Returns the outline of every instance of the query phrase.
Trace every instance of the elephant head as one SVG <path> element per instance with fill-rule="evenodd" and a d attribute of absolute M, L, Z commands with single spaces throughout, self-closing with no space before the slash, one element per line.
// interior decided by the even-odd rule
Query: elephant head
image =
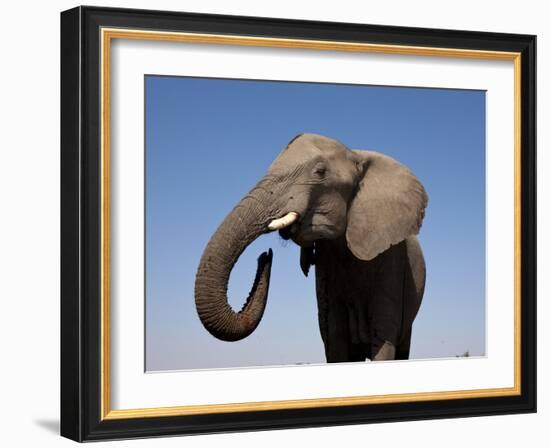
<path fill-rule="evenodd" d="M 197 311 L 204 326 L 215 337 L 228 341 L 240 340 L 253 332 L 261 320 L 267 299 L 272 258 L 272 250 L 259 256 L 256 275 L 251 291 L 241 310 L 236 313 L 227 303 L 227 290 L 230 272 L 240 255 L 250 243 L 264 233 L 278 230 L 283 239 L 290 239 L 303 248 L 311 248 L 317 240 L 345 237 L 350 250 L 358 259 L 371 260 L 386 249 L 419 232 L 427 202 L 427 196 L 421 184 L 411 171 L 390 157 L 371 151 L 351 150 L 336 140 L 313 134 L 300 134 L 291 141 L 271 165 L 263 178 L 230 212 L 208 242 L 200 261 L 195 281 L 195 298 Z"/>

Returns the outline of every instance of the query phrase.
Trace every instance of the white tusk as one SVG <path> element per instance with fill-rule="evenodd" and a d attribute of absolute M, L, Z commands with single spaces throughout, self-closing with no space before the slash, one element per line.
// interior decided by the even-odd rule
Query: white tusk
<path fill-rule="evenodd" d="M 272 220 L 268 225 L 268 229 L 273 231 L 274 230 L 279 230 L 289 226 L 293 224 L 299 217 L 298 213 L 294 212 L 289 212 L 288 214 L 280 218 Z"/>

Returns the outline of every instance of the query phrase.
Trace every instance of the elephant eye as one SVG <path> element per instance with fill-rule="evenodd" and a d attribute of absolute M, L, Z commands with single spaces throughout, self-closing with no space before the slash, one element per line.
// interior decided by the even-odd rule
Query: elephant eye
<path fill-rule="evenodd" d="M 323 178 L 325 177 L 327 169 L 326 170 L 326 166 L 322 165 L 317 165 L 319 166 L 316 166 L 313 172 L 313 173 L 316 177 Z"/>

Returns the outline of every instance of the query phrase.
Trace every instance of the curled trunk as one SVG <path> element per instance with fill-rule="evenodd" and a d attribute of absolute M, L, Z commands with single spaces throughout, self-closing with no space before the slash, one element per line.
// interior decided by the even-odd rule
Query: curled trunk
<path fill-rule="evenodd" d="M 271 250 L 260 255 L 255 279 L 249 295 L 240 311 L 235 312 L 228 303 L 227 292 L 230 273 L 238 258 L 248 245 L 265 232 L 269 216 L 265 207 L 252 190 L 233 210 L 225 219 L 213 235 L 207 245 L 200 260 L 195 283 L 195 301 L 198 314 L 205 328 L 216 338 L 227 341 L 235 341 L 245 338 L 255 330 L 261 320 L 267 300 L 270 276 L 272 256 Z"/>

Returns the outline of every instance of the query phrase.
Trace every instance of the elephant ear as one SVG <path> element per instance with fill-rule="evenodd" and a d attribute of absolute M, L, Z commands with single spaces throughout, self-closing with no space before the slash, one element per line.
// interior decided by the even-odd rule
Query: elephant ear
<path fill-rule="evenodd" d="M 354 150 L 354 155 L 360 175 L 358 189 L 349 207 L 346 234 L 347 244 L 352 253 L 358 258 L 364 260 L 371 260 L 390 247 L 419 232 L 428 200 L 427 195 L 421 183 L 409 169 L 390 157 L 373 151 L 364 151 Z"/>

